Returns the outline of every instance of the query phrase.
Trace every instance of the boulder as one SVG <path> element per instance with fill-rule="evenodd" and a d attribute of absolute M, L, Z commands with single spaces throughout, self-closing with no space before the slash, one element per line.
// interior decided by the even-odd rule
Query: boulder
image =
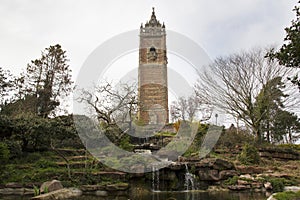
<path fill-rule="evenodd" d="M 8 183 L 4 186 L 7 188 L 21 188 L 24 186 L 22 184 L 13 182 L 12 183 Z"/>
<path fill-rule="evenodd" d="M 250 189 L 252 187 L 249 185 L 232 185 L 227 187 L 229 188 L 227 189 L 238 191 Z"/>
<path fill-rule="evenodd" d="M 266 171 L 265 168 L 261 167 L 251 166 L 236 166 L 237 171 L 238 171 L 242 174 L 260 174 Z"/>
<path fill-rule="evenodd" d="M 4 189 L 0 189 L 0 196 L 3 195 L 16 195 L 21 196 L 25 194 L 33 194 L 34 190 L 33 192 L 33 189 L 17 188 L 2 188 Z"/>
<path fill-rule="evenodd" d="M 218 170 L 213 169 L 211 170 L 199 170 L 198 173 L 199 179 L 202 181 L 218 181 L 220 180 L 219 175 L 219 174 Z"/>
<path fill-rule="evenodd" d="M 253 178 L 250 174 L 244 174 L 246 175 L 241 175 L 238 177 L 249 180 L 254 180 L 254 176 Z"/>
<path fill-rule="evenodd" d="M 249 185 L 251 184 L 247 181 L 242 180 L 238 180 L 237 183 L 239 185 Z"/>
<path fill-rule="evenodd" d="M 264 182 L 264 188 L 267 190 L 272 190 L 273 188 L 271 183 L 270 182 L 266 182 L 265 184 Z"/>
<path fill-rule="evenodd" d="M 300 191 L 300 187 L 298 186 L 288 186 L 284 187 L 284 190 L 287 191 L 297 192 Z"/>
<path fill-rule="evenodd" d="M 271 195 L 267 200 L 277 200 L 274 196 L 278 193 L 275 193 Z"/>
<path fill-rule="evenodd" d="M 209 168 L 221 171 L 224 170 L 234 170 L 235 168 L 233 164 L 233 163 L 230 162 L 222 159 L 211 158 L 207 158 L 205 159 L 204 159 L 195 164 L 196 167 L 201 168 Z"/>
<path fill-rule="evenodd" d="M 100 190 L 105 190 L 105 187 L 107 186 L 103 185 L 82 185 L 81 187 L 80 185 L 80 190 L 84 192 L 94 192 L 99 190 L 102 191 Z"/>
<path fill-rule="evenodd" d="M 263 186 L 264 185 L 260 182 L 252 182 L 251 185 L 252 188 L 255 189 L 261 189 Z"/>
<path fill-rule="evenodd" d="M 40 187 L 40 193 L 51 192 L 62 189 L 63 187 L 60 181 L 56 180 L 51 180 L 53 181 L 48 181 L 43 183 Z"/>
<path fill-rule="evenodd" d="M 229 178 L 230 177 L 236 176 L 238 175 L 237 171 L 233 170 L 222 170 L 224 171 L 220 171 L 219 174 L 219 179 L 221 180 L 225 180 Z"/>
<path fill-rule="evenodd" d="M 108 192 L 104 190 L 99 190 L 95 192 L 95 195 L 98 196 L 104 197 L 108 196 Z"/>
<path fill-rule="evenodd" d="M 82 195 L 82 191 L 76 188 L 64 188 L 59 190 L 58 190 L 44 194 L 31 198 L 31 200 L 45 200 L 62 199 L 71 199 L 75 197 L 81 196 Z"/>
<path fill-rule="evenodd" d="M 111 191 L 126 190 L 130 187 L 129 186 L 128 183 L 117 183 L 115 184 L 111 184 L 106 186 L 106 190 Z"/>

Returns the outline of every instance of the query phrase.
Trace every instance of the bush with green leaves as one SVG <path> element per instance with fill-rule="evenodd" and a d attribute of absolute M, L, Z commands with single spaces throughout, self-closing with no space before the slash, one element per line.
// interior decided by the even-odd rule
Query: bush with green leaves
<path fill-rule="evenodd" d="M 241 163 L 246 165 L 255 164 L 259 164 L 260 162 L 260 157 L 257 148 L 255 146 L 248 144 L 247 144 L 243 146 L 243 149 L 239 156 L 238 154 L 238 159 Z"/>
<path fill-rule="evenodd" d="M 230 148 L 228 149 L 236 148 L 236 146 L 245 145 L 243 144 L 251 143 L 254 141 L 254 137 L 249 134 L 249 131 L 240 129 L 238 129 L 232 125 L 231 127 L 223 131 L 217 143 L 217 147 L 220 148 Z"/>
<path fill-rule="evenodd" d="M 231 185 L 236 185 L 238 181 L 239 177 L 238 176 L 235 176 L 231 177 L 224 181 L 223 184 L 228 186 Z"/>
<path fill-rule="evenodd" d="M 7 163 L 8 159 L 9 161 L 10 152 L 6 143 L 0 142 L 0 163 L 3 164 Z"/>
<path fill-rule="evenodd" d="M 273 196 L 278 200 L 296 200 L 300 199 L 300 191 L 296 192 L 288 191 L 284 191 L 286 192 L 282 192 L 278 193 L 275 195 Z"/>

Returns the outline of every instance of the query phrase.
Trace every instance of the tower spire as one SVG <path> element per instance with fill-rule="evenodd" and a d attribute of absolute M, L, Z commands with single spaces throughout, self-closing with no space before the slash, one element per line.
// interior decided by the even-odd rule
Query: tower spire
<path fill-rule="evenodd" d="M 155 13 L 155 9 L 156 8 L 152 7 L 152 14 L 150 19 L 149 22 L 148 21 L 145 25 L 147 28 L 148 26 L 153 27 L 161 27 L 161 25 L 159 21 L 157 19 Z"/>

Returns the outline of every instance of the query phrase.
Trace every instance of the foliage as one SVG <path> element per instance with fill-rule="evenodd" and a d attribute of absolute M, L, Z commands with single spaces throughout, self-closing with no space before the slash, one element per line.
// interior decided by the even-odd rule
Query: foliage
<path fill-rule="evenodd" d="M 199 123 L 198 128 L 198 130 L 191 144 L 188 148 L 184 154 L 185 157 L 189 157 L 195 155 L 195 154 L 198 155 L 201 148 L 201 146 L 203 138 L 207 132 L 209 127 L 209 125 L 207 124 L 203 124 Z"/>
<path fill-rule="evenodd" d="M 250 127 L 258 140 L 262 139 L 262 133 L 261 128 L 268 108 L 267 104 L 271 102 L 275 102 L 279 99 L 285 97 L 282 92 L 280 77 L 285 77 L 288 71 L 288 68 L 283 68 L 276 62 L 265 59 L 265 50 L 259 49 L 253 49 L 255 50 L 246 51 L 234 54 L 224 57 L 217 58 L 204 73 L 199 74 L 199 79 L 195 87 L 198 96 L 210 104 L 214 105 L 230 114 L 235 118 L 243 121 L 246 125 Z M 275 95 L 271 92 L 268 92 L 275 88 L 279 93 Z M 286 97 L 286 102 L 294 97 L 295 96 L 291 96 Z"/>
<path fill-rule="evenodd" d="M 40 191 L 39 187 L 38 187 L 34 185 L 33 187 L 34 191 L 34 196 L 36 196 L 40 195 Z"/>
<path fill-rule="evenodd" d="M 277 146 L 285 149 L 290 149 L 300 152 L 300 144 L 281 144 Z"/>
<path fill-rule="evenodd" d="M 0 163 L 4 164 L 7 163 L 8 159 L 9 161 L 10 152 L 7 145 L 5 143 L 1 142 L 0 143 Z M 0 170 L 2 170 L 1 168 Z"/>
<path fill-rule="evenodd" d="M 2 106 L 2 105 L 7 103 L 8 99 L 7 98 L 9 93 L 13 88 L 13 80 L 12 76 L 8 70 L 3 70 L 0 66 L 0 111 Z"/>
<path fill-rule="evenodd" d="M 236 146 L 244 145 L 248 143 L 253 143 L 255 139 L 249 132 L 248 130 L 244 130 L 239 128 L 234 127 L 232 123 L 232 126 L 224 131 L 221 135 L 218 141 L 217 146 L 220 148 L 230 148 L 228 149 L 236 148 Z"/>
<path fill-rule="evenodd" d="M 296 114 L 286 111 L 282 110 L 278 110 L 274 117 L 274 119 L 271 127 L 269 127 L 269 130 L 271 134 L 276 142 L 295 143 L 300 137 L 299 130 L 300 132 L 300 120 Z"/>
<path fill-rule="evenodd" d="M 119 146 L 123 149 L 130 152 L 131 151 L 133 151 L 134 147 L 130 142 L 130 137 L 129 135 L 125 135 L 120 141 L 120 145 Z"/>
<path fill-rule="evenodd" d="M 252 145 L 247 144 L 245 145 L 244 146 L 242 151 L 239 156 L 238 154 L 238 159 L 241 163 L 246 165 L 253 164 L 259 164 L 260 162 L 260 157 L 257 148 Z"/>
<path fill-rule="evenodd" d="M 32 60 L 30 64 L 27 65 L 26 73 L 19 78 L 20 82 L 18 86 L 21 94 L 19 94 L 20 99 L 27 97 L 32 97 L 31 105 L 33 112 L 43 117 L 47 117 L 51 113 L 53 114 L 54 109 L 60 104 L 60 99 L 65 96 L 69 94 L 72 88 L 71 71 L 67 63 L 68 61 L 66 53 L 59 44 L 46 48 L 43 52 L 40 59 Z"/>
<path fill-rule="evenodd" d="M 280 192 L 274 195 L 274 197 L 278 200 L 295 200 L 300 199 L 300 191 L 296 192 L 288 191 L 284 191 L 286 192 Z"/>
<path fill-rule="evenodd" d="M 236 185 L 238 181 L 239 177 L 238 176 L 235 176 L 231 177 L 224 181 L 223 184 L 228 186 L 231 185 Z"/>
<path fill-rule="evenodd" d="M 159 132 L 154 135 L 157 137 L 161 137 L 159 136 L 166 137 L 173 137 L 178 133 L 168 132 Z"/>
<path fill-rule="evenodd" d="M 18 158 L 22 156 L 22 148 L 20 142 L 18 141 L 6 139 L 5 138 L 4 143 L 8 145 L 7 146 L 10 152 L 10 159 Z"/>
<path fill-rule="evenodd" d="M 285 87 L 282 81 L 282 77 L 276 77 L 268 81 L 262 88 L 256 98 L 256 101 L 254 105 L 254 118 L 256 121 L 260 121 L 260 128 L 257 130 L 262 133 L 265 133 L 267 141 L 271 143 L 271 138 L 272 139 L 278 142 L 283 140 L 283 136 L 289 133 L 290 139 L 293 142 L 292 132 L 297 131 L 297 123 L 300 129 L 300 125 L 297 116 L 293 117 L 294 115 L 289 112 L 284 110 L 284 105 L 283 103 L 284 99 L 288 97 L 288 95 L 285 95 L 282 91 Z M 264 140 L 261 137 L 260 140 Z M 263 137 L 263 134 L 260 136 Z"/>
<path fill-rule="evenodd" d="M 285 179 L 281 178 L 274 178 L 269 180 L 272 185 L 273 191 L 274 192 L 282 192 L 284 189 L 285 183 Z"/>
<path fill-rule="evenodd" d="M 51 135 L 51 132 L 49 120 L 44 118 L 38 117 L 32 114 L 21 114 L 19 115 L 13 119 L 14 124 L 13 129 L 14 133 L 11 139 L 22 142 L 21 143 L 22 149 L 22 151 L 27 151 L 30 149 L 36 150 L 39 149 L 44 149 L 48 147 L 49 147 L 49 143 Z"/>
<path fill-rule="evenodd" d="M 285 42 L 278 51 L 274 52 L 276 51 L 273 48 L 266 56 L 272 59 L 277 59 L 281 65 L 285 65 L 286 67 L 290 67 L 299 68 L 300 66 L 300 13 L 300 6 L 298 5 L 299 6 L 295 6 L 294 10 L 292 10 L 296 12 L 296 19 L 292 20 L 291 23 L 292 23 L 290 27 L 285 28 L 286 33 L 286 37 L 284 39 Z M 290 78 L 291 81 L 300 88 L 300 80 L 297 74 L 296 76 L 295 74 L 294 78 Z"/>
<path fill-rule="evenodd" d="M 0 112 L 0 138 L 2 139 L 10 137 L 12 134 L 12 129 L 13 123 L 10 117 L 2 114 Z"/>
<path fill-rule="evenodd" d="M 177 133 L 180 127 L 180 125 L 181 121 L 179 120 L 177 121 L 176 121 L 173 125 L 176 131 L 176 133 Z"/>

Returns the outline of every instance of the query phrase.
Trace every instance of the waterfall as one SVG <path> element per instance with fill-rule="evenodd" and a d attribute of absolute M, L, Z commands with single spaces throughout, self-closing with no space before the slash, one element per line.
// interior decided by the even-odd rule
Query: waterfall
<path fill-rule="evenodd" d="M 153 165 L 152 170 L 152 190 L 155 191 L 159 191 L 160 178 L 159 175 L 159 169 L 156 169 Z"/>
<path fill-rule="evenodd" d="M 193 190 L 195 190 L 194 183 L 194 175 L 190 173 L 189 172 L 187 164 L 185 163 L 186 172 L 185 175 L 185 185 L 186 191 Z"/>

